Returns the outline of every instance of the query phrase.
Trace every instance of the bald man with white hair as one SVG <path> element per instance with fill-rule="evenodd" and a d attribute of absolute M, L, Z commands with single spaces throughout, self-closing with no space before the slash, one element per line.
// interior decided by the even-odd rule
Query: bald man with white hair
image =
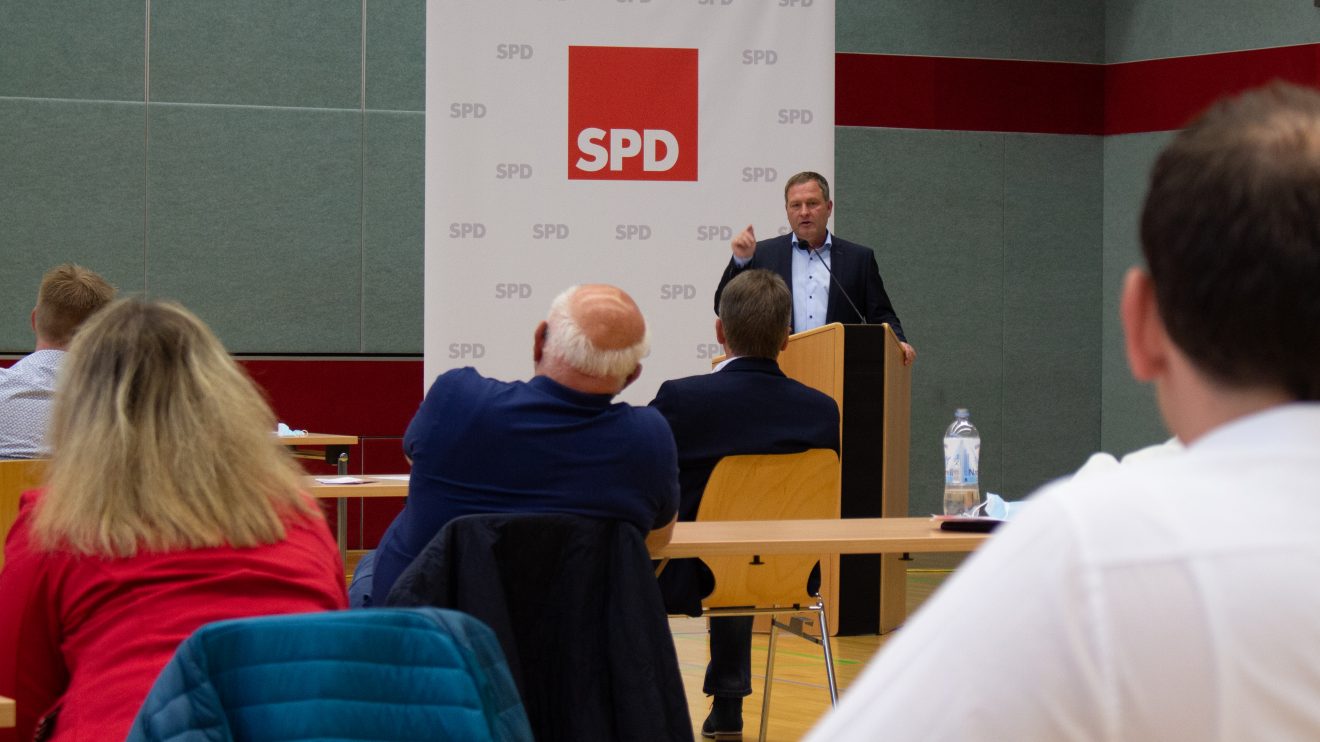
<path fill-rule="evenodd" d="M 580 285 L 561 293 L 533 334 L 534 377 L 527 381 L 506 382 L 486 378 L 470 367 L 452 370 L 436 378 L 406 433 L 403 448 L 413 464 L 406 506 L 386 532 L 379 547 L 356 570 L 349 601 L 355 606 L 381 605 L 397 578 L 448 521 L 464 515 L 494 513 L 566 513 L 633 523 L 654 547 L 667 544 L 678 507 L 678 468 L 674 439 L 665 420 L 657 411 L 614 402 L 613 397 L 638 378 L 650 345 L 646 322 L 629 294 L 609 285 Z"/>

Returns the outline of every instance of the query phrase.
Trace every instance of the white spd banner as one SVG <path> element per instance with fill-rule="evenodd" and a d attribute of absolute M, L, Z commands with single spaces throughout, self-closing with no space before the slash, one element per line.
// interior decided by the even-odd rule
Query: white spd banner
<path fill-rule="evenodd" d="M 425 384 L 447 369 L 472 364 L 486 375 L 508 380 L 531 376 L 533 331 L 555 295 L 574 283 L 611 283 L 629 292 L 642 308 L 651 331 L 652 351 L 639 381 L 622 395 L 627 402 L 646 403 L 664 379 L 709 371 L 715 345 L 713 292 L 729 256 L 729 240 L 750 222 L 761 239 L 788 231 L 781 194 L 786 177 L 805 169 L 833 178 L 834 118 L 834 0 L 427 0 L 425 288 Z"/>

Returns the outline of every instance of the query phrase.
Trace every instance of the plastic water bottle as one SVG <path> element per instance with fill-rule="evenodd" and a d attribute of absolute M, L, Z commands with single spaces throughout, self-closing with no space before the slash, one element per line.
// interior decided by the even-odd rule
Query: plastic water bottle
<path fill-rule="evenodd" d="M 970 423 L 968 409 L 960 408 L 955 411 L 955 418 L 944 434 L 945 485 L 944 490 L 944 514 L 954 516 L 963 515 L 972 510 L 979 504 L 980 498 L 978 473 L 979 466 L 980 437 L 977 429 Z"/>

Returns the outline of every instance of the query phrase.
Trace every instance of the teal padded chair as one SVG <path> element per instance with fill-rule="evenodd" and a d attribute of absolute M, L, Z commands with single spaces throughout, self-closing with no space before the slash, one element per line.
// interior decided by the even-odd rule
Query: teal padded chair
<path fill-rule="evenodd" d="M 361 610 L 275 616 L 224 621 L 206 625 L 184 641 L 158 677 L 129 734 L 130 742 L 204 742 L 278 740 L 467 740 L 532 741 L 530 726 L 494 633 L 477 619 L 455 611 L 422 608 Z"/>

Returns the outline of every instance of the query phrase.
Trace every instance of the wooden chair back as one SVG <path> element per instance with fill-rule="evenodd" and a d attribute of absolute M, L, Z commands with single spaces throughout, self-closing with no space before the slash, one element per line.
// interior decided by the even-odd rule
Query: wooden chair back
<path fill-rule="evenodd" d="M 716 467 L 704 491 L 696 519 L 702 521 L 777 520 L 796 519 L 836 519 L 840 517 L 840 463 L 836 452 L 826 449 L 814 449 L 795 454 L 729 456 L 722 459 Z M 750 558 L 744 556 L 702 557 L 715 576 L 715 590 L 702 601 L 706 608 L 745 606 L 767 607 L 811 603 L 814 597 L 806 594 L 806 584 L 813 567 L 828 555 L 757 555 Z"/>
<path fill-rule="evenodd" d="M 19 498 L 22 492 L 40 486 L 48 463 L 46 459 L 21 460 L 0 460 L 0 545 L 4 542 L 17 516 L 19 507 Z M 3 567 L 4 559 L 3 550 L 0 548 L 0 567 Z"/>

